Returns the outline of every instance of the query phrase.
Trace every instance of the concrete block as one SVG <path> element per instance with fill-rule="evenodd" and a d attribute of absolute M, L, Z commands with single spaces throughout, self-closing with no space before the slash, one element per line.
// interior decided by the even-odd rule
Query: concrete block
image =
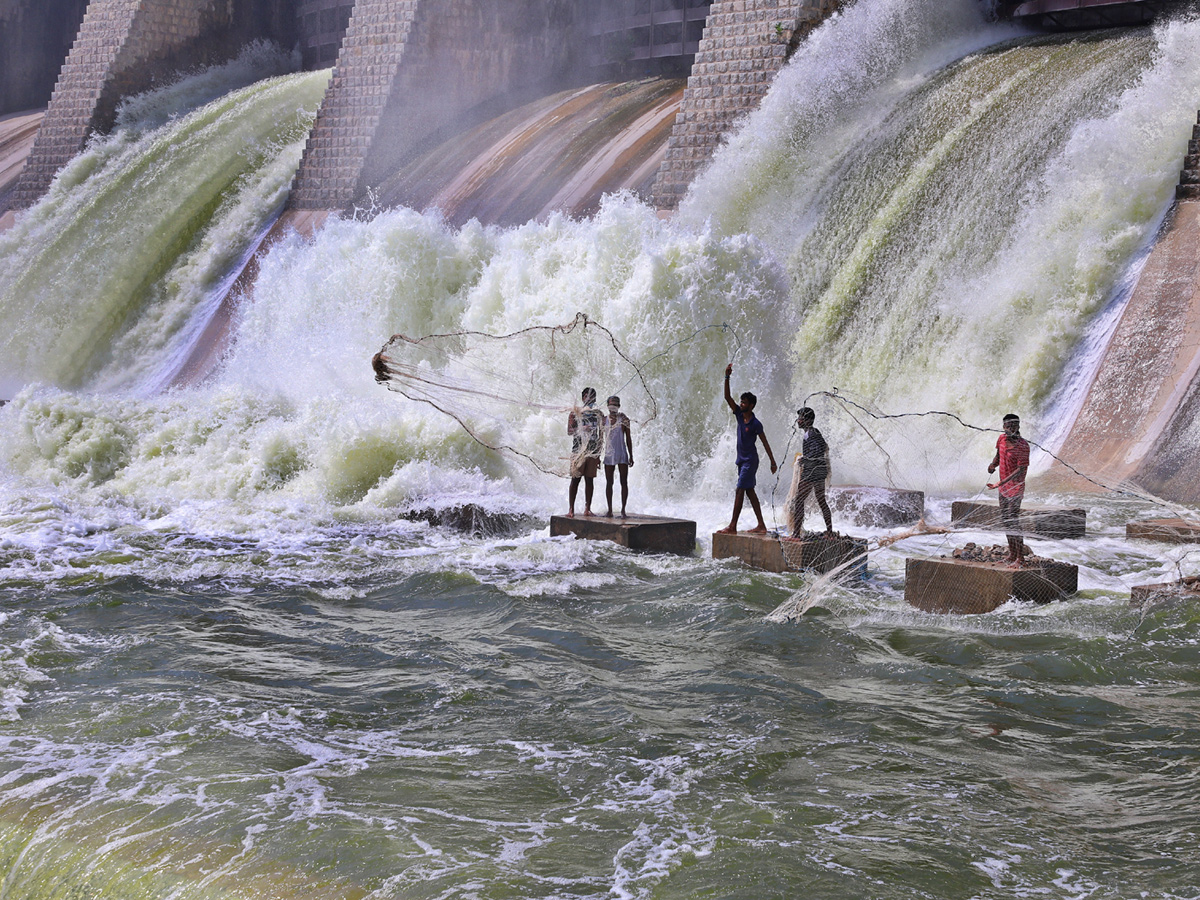
<path fill-rule="evenodd" d="M 867 540 L 840 535 L 830 538 L 820 535 L 806 535 L 803 539 L 787 538 L 782 539 L 783 554 L 789 570 L 811 569 L 823 574 L 833 571 L 865 578 L 867 569 Z"/>
<path fill-rule="evenodd" d="M 999 563 L 976 562 L 943 557 L 939 558 L 910 558 L 906 560 L 905 599 L 911 606 L 934 613 L 981 614 L 995 610 L 1012 598 L 1040 603 L 1057 600 L 1076 592 L 1078 583 L 1078 566 L 1050 560 L 1039 560 L 1036 565 L 1027 568 L 1015 569 Z"/>
<path fill-rule="evenodd" d="M 1173 582 L 1145 584 L 1134 586 L 1131 590 L 1130 605 L 1136 607 L 1142 607 L 1152 604 L 1170 603 L 1184 600 L 1200 601 L 1200 576 L 1189 576 Z"/>
<path fill-rule="evenodd" d="M 774 534 L 761 535 L 740 532 L 735 534 L 713 533 L 712 538 L 712 554 L 714 559 L 737 558 L 749 566 L 771 572 L 780 573 L 787 571 L 787 564 L 783 554 L 781 538 Z"/>
<path fill-rule="evenodd" d="M 631 515 L 623 519 L 594 516 L 552 516 L 550 523 L 551 536 L 573 535 L 581 539 L 611 541 L 630 549 L 690 556 L 696 551 L 696 523 L 692 521 L 650 516 Z"/>
<path fill-rule="evenodd" d="M 1175 544 L 1200 543 L 1200 525 L 1177 518 L 1161 518 L 1131 522 L 1126 525 L 1127 538 L 1137 538 Z"/>
<path fill-rule="evenodd" d="M 1086 532 L 1086 510 L 1082 508 L 1070 508 L 1033 505 L 1022 506 L 1020 522 L 1022 533 L 1057 539 L 1083 537 Z M 998 501 L 953 501 L 951 511 L 952 524 L 960 527 L 990 530 L 1002 530 Z"/>
<path fill-rule="evenodd" d="M 831 488 L 827 491 L 827 498 L 832 509 L 842 517 L 861 527 L 888 528 L 914 524 L 924 516 L 924 493 L 920 491 L 871 486 L 850 485 Z"/>
<path fill-rule="evenodd" d="M 866 576 L 866 540 L 839 535 L 832 539 L 821 536 L 807 536 L 803 540 L 784 537 L 774 534 L 753 534 L 740 532 L 735 534 L 713 533 L 713 559 L 737 558 L 751 567 L 777 573 L 789 571 L 814 570 L 823 573 L 839 570 L 851 575 Z"/>

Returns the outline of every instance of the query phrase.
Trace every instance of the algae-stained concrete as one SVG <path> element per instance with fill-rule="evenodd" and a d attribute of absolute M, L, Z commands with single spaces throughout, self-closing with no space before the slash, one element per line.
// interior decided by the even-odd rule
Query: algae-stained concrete
<path fill-rule="evenodd" d="M 878 486 L 847 485 L 830 488 L 827 492 L 827 498 L 833 511 L 859 527 L 889 528 L 914 524 L 924 516 L 924 493 L 920 491 Z"/>
<path fill-rule="evenodd" d="M 713 559 L 736 558 L 752 567 L 775 573 L 808 569 L 823 573 L 838 571 L 865 576 L 867 544 L 866 540 L 839 535 L 833 538 L 817 536 L 803 540 L 783 537 L 773 534 L 755 534 L 743 532 L 731 534 L 717 532 L 712 535 Z"/>
<path fill-rule="evenodd" d="M 1126 523 L 1126 537 L 1178 544 L 1200 543 L 1200 525 L 1188 522 L 1180 518 L 1159 518 Z"/>
<path fill-rule="evenodd" d="M 1182 200 L 1168 214 L 1131 297 L 1114 332 L 1084 402 L 1058 455 L 1069 464 L 1092 478 L 1112 483 L 1130 479 L 1170 499 L 1185 502 L 1200 502 L 1200 447 L 1195 440 L 1196 414 L 1200 404 L 1200 200 Z M 1081 487 L 1095 487 L 1059 467 L 1053 473 Z"/>
<path fill-rule="evenodd" d="M 693 521 L 651 516 L 630 515 L 624 518 L 591 516 L 552 516 L 550 523 L 550 536 L 574 536 L 581 539 L 610 541 L 633 550 L 667 553 L 688 556 L 695 552 L 697 524 Z"/>
<path fill-rule="evenodd" d="M 1076 538 L 1085 536 L 1086 530 L 1086 509 L 1076 508 L 1031 505 L 1022 507 L 1020 521 L 1020 532 L 1053 539 Z M 989 530 L 1003 530 L 998 503 L 987 501 L 953 501 L 951 509 L 952 525 L 964 528 L 977 528 Z"/>
<path fill-rule="evenodd" d="M 1015 569 L 1004 564 L 975 562 L 949 558 L 910 558 L 906 560 L 905 599 L 910 605 L 931 613 L 982 614 L 995 610 L 1012 598 L 1045 604 L 1077 592 L 1078 568 L 1074 565 L 1047 560 L 1034 567 Z"/>

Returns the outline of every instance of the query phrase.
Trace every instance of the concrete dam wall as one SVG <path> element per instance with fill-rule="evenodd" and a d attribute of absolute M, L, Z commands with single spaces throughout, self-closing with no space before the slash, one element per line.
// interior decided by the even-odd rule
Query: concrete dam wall
<path fill-rule="evenodd" d="M 335 64 L 335 73 L 296 179 L 290 206 L 306 210 L 346 210 L 410 159 L 467 125 L 553 91 L 659 68 L 692 73 L 654 191 L 655 203 L 670 210 L 737 117 L 756 106 L 789 53 L 808 30 L 836 8 L 837 0 L 616 0 L 603 4 L 550 0 L 533 14 L 514 13 L 514 6 L 494 0 L 91 0 L 62 66 L 43 123 L 9 207 L 26 209 L 44 193 L 55 173 L 83 146 L 89 134 L 110 128 L 118 101 L 194 65 L 222 60 L 253 38 L 271 38 L 286 47 L 298 45 L 305 69 Z M 32 30 L 34 17 L 26 13 L 4 36 Z M 5 69 L 15 66 L 18 58 L 5 56 Z M 36 99 L 36 92 L 27 92 L 19 103 Z"/>

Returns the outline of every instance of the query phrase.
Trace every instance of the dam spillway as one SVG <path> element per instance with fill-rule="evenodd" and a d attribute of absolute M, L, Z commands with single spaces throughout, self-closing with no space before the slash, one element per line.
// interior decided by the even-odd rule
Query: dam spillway
<path fill-rule="evenodd" d="M 405 207 L 329 216 L 312 235 L 286 234 L 261 258 L 253 296 L 230 320 L 236 338 L 207 382 L 160 391 L 177 346 L 160 338 L 164 296 L 180 344 L 220 280 L 216 254 L 185 252 L 157 292 L 98 291 L 113 267 L 145 279 L 184 234 L 169 213 L 183 195 L 229 201 L 211 251 L 255 240 L 283 198 L 283 152 L 298 159 L 323 73 L 268 72 L 210 95 L 158 97 L 71 163 L 56 187 L 0 237 L 7 290 L 0 303 L 5 349 L 0 444 L 0 870 L 11 897 L 468 897 L 548 900 L 805 893 L 826 898 L 1188 895 L 1194 889 L 1198 642 L 1194 606 L 1129 608 L 1131 586 L 1172 580 L 1190 559 L 1124 538 L 1124 521 L 1169 515 L 1154 499 L 1117 493 L 1061 498 L 1088 506 L 1088 537 L 1054 544 L 1055 556 L 1079 567 L 1080 594 L 1043 609 L 1016 603 L 951 621 L 903 602 L 904 556 L 948 554 L 952 537 L 928 532 L 884 548 L 890 529 L 870 529 L 869 578 L 849 586 L 710 560 L 633 555 L 618 547 L 549 537 L 543 523 L 566 508 L 566 486 L 471 438 L 448 416 L 375 385 L 368 359 L 391 334 L 506 334 L 591 313 L 639 365 L 663 414 L 636 431 L 630 509 L 696 520 L 702 536 L 728 520 L 734 447 L 719 382 L 732 359 L 736 389 L 757 391 L 763 424 L 782 460 L 797 449 L 789 420 L 802 402 L 815 406 L 839 482 L 862 473 L 925 487 L 929 522 L 949 521 L 951 501 L 980 491 L 996 436 L 915 416 L 878 423 L 870 414 L 951 409 L 983 427 L 1016 403 L 1031 438 L 1044 438 L 1085 345 L 1168 209 L 1196 97 L 1199 29 L 1189 20 L 1068 42 L 985 22 L 974 6 L 940 0 L 853 4 L 809 36 L 670 221 L 630 194 L 606 195 L 590 218 L 552 213 L 505 228 Z M 566 457 L 565 413 L 605 348 L 595 332 L 546 363 L 512 340 L 511 371 L 533 372 L 539 405 L 479 425 L 520 430 L 523 450 Z M 479 537 L 408 518 L 469 505 L 537 527 Z M 760 471 L 764 512 L 772 525 L 790 459 L 780 482 Z M 612 377 L 594 385 L 640 409 Z"/>

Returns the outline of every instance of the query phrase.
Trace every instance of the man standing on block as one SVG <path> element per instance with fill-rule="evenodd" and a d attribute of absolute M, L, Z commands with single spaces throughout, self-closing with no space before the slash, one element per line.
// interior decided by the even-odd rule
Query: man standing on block
<path fill-rule="evenodd" d="M 792 538 L 803 539 L 804 504 L 810 493 L 814 495 L 824 519 L 826 537 L 834 537 L 831 513 L 825 494 L 825 481 L 829 475 L 828 446 L 821 433 L 815 426 L 815 412 L 808 406 L 797 411 L 797 425 L 801 431 L 802 452 L 797 457 L 793 477 L 793 485 L 788 498 L 788 523 Z"/>
<path fill-rule="evenodd" d="M 760 438 L 770 460 L 770 467 L 773 475 L 778 469 L 761 424 L 754 414 L 757 399 L 753 393 L 745 392 L 740 396 L 740 403 L 735 403 L 730 392 L 730 379 L 732 371 L 732 362 L 726 367 L 724 381 L 724 397 L 734 416 L 737 429 L 737 453 L 736 464 L 738 473 L 733 511 L 730 525 L 717 533 L 736 534 L 744 498 L 748 496 L 758 524 L 748 533 L 764 535 L 767 531 L 755 489 L 759 459 L 756 443 Z"/>
<path fill-rule="evenodd" d="M 1020 531 L 1020 509 L 1025 490 L 1025 481 L 1030 459 L 1030 448 L 1028 443 L 1020 434 L 1020 421 L 1018 416 L 1010 413 L 1003 417 L 1004 433 L 997 440 L 995 457 L 988 468 L 989 475 L 999 469 L 1000 478 L 998 482 L 987 484 L 988 489 L 998 489 L 1001 520 L 1006 530 L 1009 549 L 1008 564 L 1018 568 L 1023 564 L 1028 551 Z"/>
<path fill-rule="evenodd" d="M 567 432 L 572 438 L 568 517 L 574 517 L 577 494 L 580 480 L 585 482 L 585 516 L 593 516 L 592 505 L 594 489 L 594 480 L 599 470 L 601 446 L 600 423 L 600 413 L 595 407 L 597 394 L 593 388 L 587 387 L 581 392 L 582 408 L 573 409 L 568 415 Z"/>

